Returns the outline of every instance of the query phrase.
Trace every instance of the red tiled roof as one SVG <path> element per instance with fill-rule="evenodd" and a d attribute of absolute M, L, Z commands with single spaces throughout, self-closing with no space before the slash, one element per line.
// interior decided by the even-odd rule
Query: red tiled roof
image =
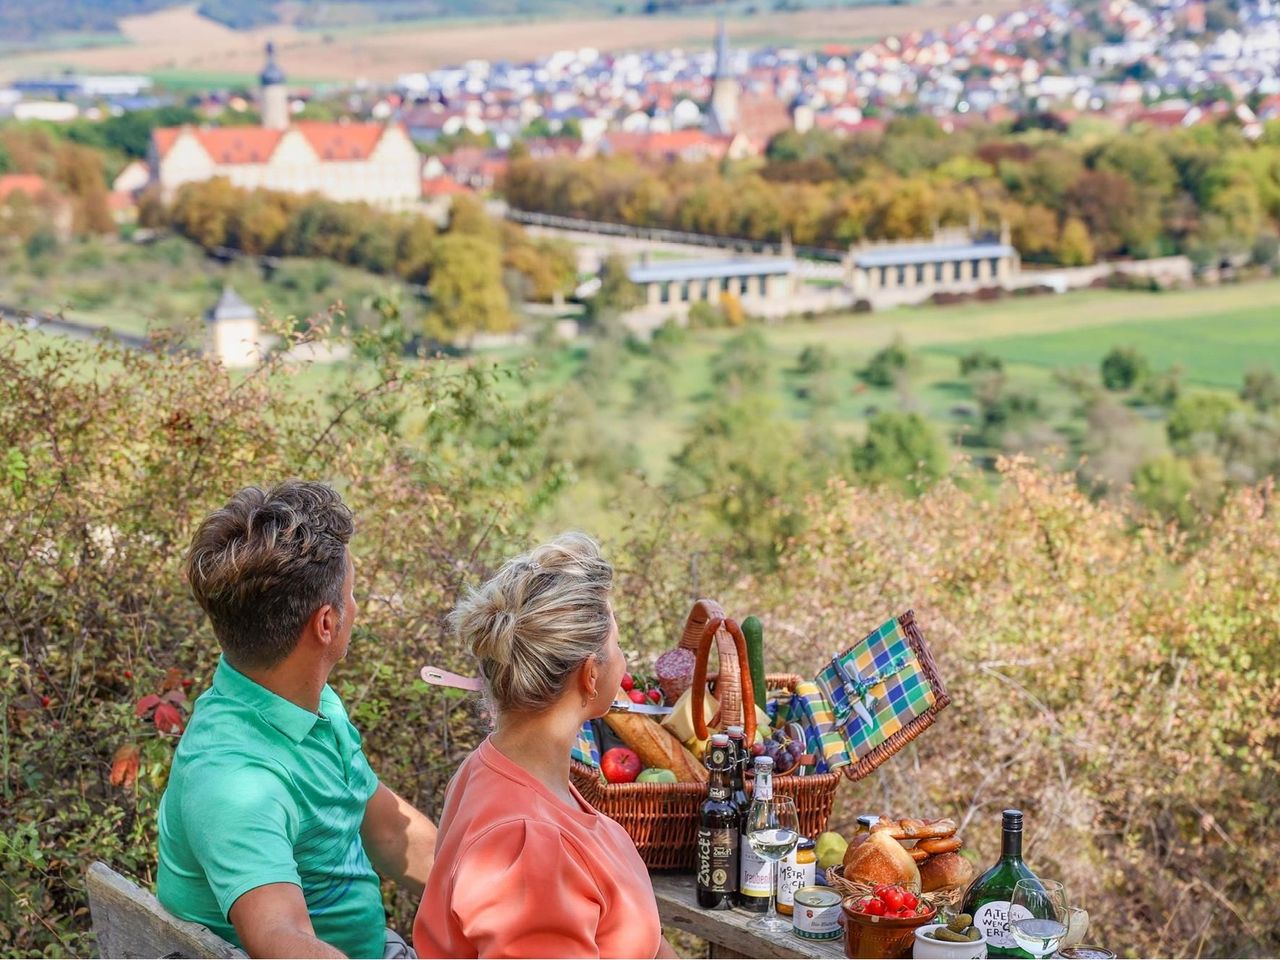
<path fill-rule="evenodd" d="M 47 184 L 43 177 L 32 174 L 6 174 L 0 176 L 0 200 L 6 200 L 12 193 L 21 192 L 28 194 L 33 199 L 45 191 Z"/>
<path fill-rule="evenodd" d="M 306 138 L 321 160 L 365 160 L 370 156 L 385 130 L 381 124 L 371 123 L 339 123 L 301 122 L 293 126 Z"/>
<path fill-rule="evenodd" d="M 180 127 L 158 128 L 153 131 L 153 141 L 159 158 L 165 158 L 184 129 L 190 131 L 216 164 L 267 163 L 286 131 L 250 126 L 237 127 Z M 343 123 L 301 122 L 293 126 L 308 142 L 321 161 L 360 160 L 368 159 L 386 128 L 376 123 Z"/>
<path fill-rule="evenodd" d="M 470 193 L 471 189 L 447 176 L 441 176 L 432 178 L 423 178 L 422 183 L 422 190 L 423 196 L 430 197 Z"/>

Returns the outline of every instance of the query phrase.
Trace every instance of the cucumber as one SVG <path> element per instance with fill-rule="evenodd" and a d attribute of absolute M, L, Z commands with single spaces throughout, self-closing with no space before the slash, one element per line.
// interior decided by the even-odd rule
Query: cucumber
<path fill-rule="evenodd" d="M 759 618 L 753 615 L 743 620 L 741 627 L 746 644 L 751 679 L 755 703 L 762 710 L 766 710 L 767 694 L 767 686 L 765 676 L 763 646 L 763 626 Z"/>

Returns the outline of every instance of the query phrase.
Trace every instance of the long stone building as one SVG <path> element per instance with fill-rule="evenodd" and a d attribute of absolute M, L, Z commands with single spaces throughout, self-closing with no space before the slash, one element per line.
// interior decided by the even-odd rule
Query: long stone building
<path fill-rule="evenodd" d="M 300 193 L 315 192 L 339 201 L 363 201 L 385 209 L 400 210 L 417 206 L 422 195 L 422 159 L 402 126 L 396 124 L 291 122 L 284 74 L 276 64 L 271 44 L 267 46 L 267 63 L 262 74 L 262 125 L 257 127 L 170 127 L 153 130 L 148 159 L 153 183 L 158 183 L 163 197 L 168 201 L 183 184 L 225 177 L 237 186 Z"/>
<path fill-rule="evenodd" d="M 1020 257 L 1010 242 L 1007 227 L 997 237 L 983 236 L 963 230 L 937 231 L 930 241 L 876 242 L 852 248 L 845 260 L 848 286 L 856 298 L 869 300 L 876 307 L 923 301 L 937 292 L 971 292 L 990 287 L 1011 287 L 1020 271 Z"/>

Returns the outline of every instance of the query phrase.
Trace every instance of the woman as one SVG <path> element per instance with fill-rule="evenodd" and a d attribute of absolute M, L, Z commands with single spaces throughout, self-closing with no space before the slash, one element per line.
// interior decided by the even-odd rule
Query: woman
<path fill-rule="evenodd" d="M 593 540 L 583 534 L 567 534 L 507 563 L 494 578 L 460 602 L 451 619 L 459 637 L 476 654 L 497 721 L 496 730 L 463 762 L 449 786 L 440 820 L 435 862 L 414 925 L 414 948 L 422 957 L 676 957 L 662 935 L 649 875 L 629 836 L 616 822 L 594 810 L 569 782 L 570 751 L 583 722 L 606 714 L 627 668 L 609 598 L 613 572 Z"/>

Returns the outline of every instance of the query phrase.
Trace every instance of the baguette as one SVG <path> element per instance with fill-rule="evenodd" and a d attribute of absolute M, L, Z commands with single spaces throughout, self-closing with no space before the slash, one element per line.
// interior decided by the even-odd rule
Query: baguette
<path fill-rule="evenodd" d="M 705 783 L 708 778 L 708 772 L 672 733 L 658 723 L 641 715 L 618 711 L 613 711 L 605 715 L 605 722 L 639 757 L 645 766 L 671 770 L 676 776 L 678 782 L 690 782 Z"/>

